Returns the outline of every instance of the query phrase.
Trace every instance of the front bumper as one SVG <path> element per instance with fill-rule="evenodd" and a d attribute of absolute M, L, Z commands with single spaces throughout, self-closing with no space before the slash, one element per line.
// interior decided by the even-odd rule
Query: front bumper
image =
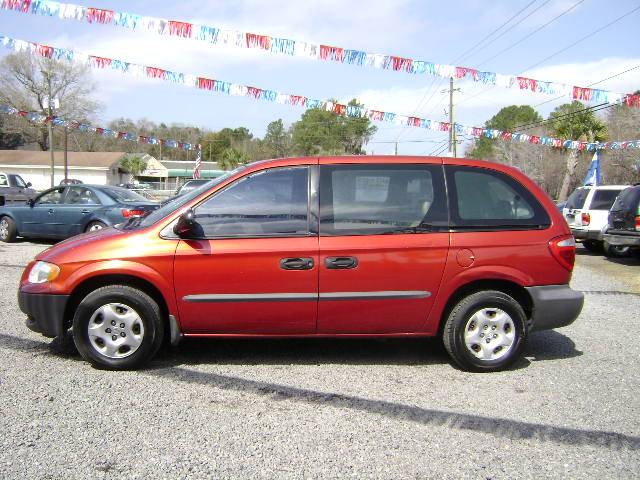
<path fill-rule="evenodd" d="M 567 285 L 550 285 L 546 286 L 525 287 L 530 295 L 533 303 L 533 309 L 530 327 L 530 331 L 535 331 L 551 329 L 567 326 L 572 323 L 579 315 L 582 309 L 584 301 L 584 295 L 580 292 L 573 290 Z"/>
<path fill-rule="evenodd" d="M 620 235 L 608 233 L 603 236 L 605 241 L 612 245 L 619 246 L 640 246 L 640 233 L 636 235 L 631 234 L 629 235 Z"/>
<path fill-rule="evenodd" d="M 66 329 L 64 321 L 64 314 L 69 296 L 65 295 L 41 294 L 27 293 L 19 290 L 18 295 L 18 301 L 21 311 L 27 315 L 26 325 L 30 330 L 48 337 L 55 337 L 64 333 Z"/>

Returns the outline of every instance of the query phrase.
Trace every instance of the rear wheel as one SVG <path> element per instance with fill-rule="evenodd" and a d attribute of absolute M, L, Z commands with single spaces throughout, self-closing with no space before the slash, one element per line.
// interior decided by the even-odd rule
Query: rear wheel
<path fill-rule="evenodd" d="M 85 229 L 85 232 L 100 230 L 104 228 L 106 228 L 106 224 L 100 221 L 94 221 L 89 223 Z"/>
<path fill-rule="evenodd" d="M 98 367 L 116 370 L 133 369 L 142 365 L 152 358 L 162 343 L 164 330 L 159 305 L 145 293 L 132 287 L 121 285 L 113 285 L 100 288 L 86 296 L 77 308 L 73 321 L 73 329 L 74 343 L 83 358 Z"/>
<path fill-rule="evenodd" d="M 16 225 L 13 219 L 7 216 L 2 216 L 0 219 L 0 241 L 8 243 L 14 241 L 17 235 Z"/>
<path fill-rule="evenodd" d="M 445 347 L 452 359 L 462 368 L 469 371 L 499 371 L 510 365 L 519 355 L 522 350 L 527 334 L 526 316 L 520 304 L 510 296 L 500 291 L 487 290 L 474 293 L 465 297 L 457 303 L 448 316 L 443 333 L 443 339 Z"/>
<path fill-rule="evenodd" d="M 630 250 L 630 246 L 620 245 L 612 245 L 605 241 L 603 245 L 603 249 L 605 256 L 613 258 L 619 258 L 628 256 Z"/>

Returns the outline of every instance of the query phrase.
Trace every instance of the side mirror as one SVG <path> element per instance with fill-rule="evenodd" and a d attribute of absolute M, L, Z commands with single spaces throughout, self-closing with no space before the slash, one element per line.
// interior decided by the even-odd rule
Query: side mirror
<path fill-rule="evenodd" d="M 32 208 L 33 208 L 35 203 L 34 199 L 30 198 L 32 199 L 28 199 L 26 203 Z"/>
<path fill-rule="evenodd" d="M 179 217 L 177 222 L 174 227 L 173 232 L 181 238 L 190 238 L 194 237 L 194 231 L 197 224 L 195 220 L 195 215 L 192 209 L 188 209 Z"/>
<path fill-rule="evenodd" d="M 32 183 L 31 182 L 27 182 L 26 187 L 26 188 L 30 188 L 32 185 Z"/>

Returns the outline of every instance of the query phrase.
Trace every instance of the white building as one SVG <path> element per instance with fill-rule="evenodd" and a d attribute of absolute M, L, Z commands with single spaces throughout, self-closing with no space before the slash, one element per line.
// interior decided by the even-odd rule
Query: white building
<path fill-rule="evenodd" d="M 119 167 L 120 160 L 128 154 L 122 152 L 68 152 L 68 178 L 80 180 L 84 183 L 93 184 L 113 185 L 129 182 L 129 174 Z M 50 151 L 0 150 L 0 172 L 20 174 L 26 182 L 31 182 L 35 190 L 43 190 L 50 187 L 51 183 L 50 170 Z M 148 161 L 147 176 L 155 177 L 159 180 L 167 177 L 167 170 L 154 157 L 144 154 L 143 158 Z M 54 152 L 54 185 L 58 185 L 64 178 L 64 152 Z"/>

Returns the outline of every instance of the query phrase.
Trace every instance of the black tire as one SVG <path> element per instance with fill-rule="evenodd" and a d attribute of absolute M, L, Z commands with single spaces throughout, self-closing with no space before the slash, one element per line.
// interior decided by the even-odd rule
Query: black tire
<path fill-rule="evenodd" d="M 611 258 L 620 258 L 627 257 L 631 250 L 629 246 L 619 245 L 612 245 L 605 241 L 603 243 L 603 251 L 605 256 Z"/>
<path fill-rule="evenodd" d="M 601 242 L 594 240 L 586 240 L 582 242 L 582 243 L 585 248 L 586 249 L 591 252 L 596 253 L 601 252 L 603 247 Z"/>
<path fill-rule="evenodd" d="M 75 313 L 73 321 L 73 332 L 74 342 L 82 357 L 96 367 L 114 370 L 126 370 L 138 368 L 150 360 L 161 346 L 164 333 L 164 327 L 160 309 L 158 305 L 149 295 L 135 288 L 123 285 L 112 285 L 97 289 L 85 297 L 79 305 Z M 100 314 L 98 310 L 102 307 L 114 308 L 109 305 L 119 305 L 124 307 L 124 313 L 128 309 L 138 316 L 136 321 L 138 332 L 142 332 L 140 344 L 130 353 L 118 351 L 114 352 L 117 358 L 109 357 L 105 350 L 99 350 L 100 343 L 106 348 L 103 337 L 95 337 L 91 339 L 88 331 L 90 322 L 96 327 Z M 113 326 L 114 340 L 120 341 L 119 335 L 123 332 L 117 328 L 123 324 Z M 133 349 L 125 343 L 129 341 L 126 330 L 121 348 Z M 108 324 L 104 322 L 105 328 L 110 328 Z M 107 338 L 112 332 L 103 335 Z"/>
<path fill-rule="evenodd" d="M 92 221 L 86 226 L 85 231 L 86 232 L 106 228 L 107 226 L 104 222 L 98 221 Z"/>
<path fill-rule="evenodd" d="M 0 241 L 7 243 L 15 241 L 17 235 L 17 231 L 16 226 L 14 221 L 11 217 L 7 216 L 2 216 L 0 219 Z"/>
<path fill-rule="evenodd" d="M 446 320 L 443 332 L 443 341 L 446 349 L 453 361 L 463 369 L 469 371 L 483 372 L 498 371 L 505 368 L 518 358 L 523 348 L 528 332 L 526 315 L 521 305 L 510 296 L 500 291 L 487 290 L 470 294 L 459 301 L 451 311 Z M 505 333 L 510 333 L 513 327 L 512 341 L 506 352 L 500 353 L 503 347 L 496 347 L 498 355 L 503 355 L 499 358 L 493 359 L 482 359 L 477 357 L 465 343 L 465 336 L 467 325 L 473 326 L 472 318 L 478 313 L 486 309 L 489 315 L 493 309 L 500 309 L 509 316 L 512 324 L 505 327 Z M 484 341 L 484 327 L 477 325 L 478 330 L 483 338 L 480 342 Z M 485 344 L 477 345 L 473 346 L 483 351 Z M 500 333 L 498 330 L 492 336 Z M 491 333 L 491 326 L 487 331 Z M 486 349 L 491 348 L 490 343 Z"/>

